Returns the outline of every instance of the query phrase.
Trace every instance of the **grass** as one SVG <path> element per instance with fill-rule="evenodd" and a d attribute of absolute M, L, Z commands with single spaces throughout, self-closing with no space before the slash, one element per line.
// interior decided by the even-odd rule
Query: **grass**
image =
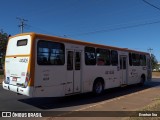
<path fill-rule="evenodd" d="M 152 72 L 152 76 L 160 77 L 160 72 Z"/>

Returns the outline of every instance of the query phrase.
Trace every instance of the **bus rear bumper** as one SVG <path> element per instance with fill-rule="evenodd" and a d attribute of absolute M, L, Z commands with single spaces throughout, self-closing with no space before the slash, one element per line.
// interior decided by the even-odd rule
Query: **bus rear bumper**
<path fill-rule="evenodd" d="M 29 86 L 26 88 L 24 88 L 14 85 L 4 83 L 4 80 L 2 84 L 3 88 L 3 89 L 7 90 L 20 94 L 28 96 L 33 97 L 33 87 Z"/>

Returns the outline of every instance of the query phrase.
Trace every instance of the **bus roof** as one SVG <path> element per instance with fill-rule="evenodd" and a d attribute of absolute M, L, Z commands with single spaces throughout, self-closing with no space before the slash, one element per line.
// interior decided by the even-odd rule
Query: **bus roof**
<path fill-rule="evenodd" d="M 147 54 L 149 55 L 149 53 L 135 50 L 130 49 L 126 48 L 123 48 L 111 46 L 99 44 L 88 42 L 78 40 L 74 40 L 69 38 L 65 38 L 54 36 L 42 34 L 31 32 L 30 33 L 26 33 L 18 34 L 14 36 L 9 37 L 11 38 L 25 35 L 30 35 L 31 37 L 43 39 L 47 40 L 51 40 L 51 41 L 53 40 L 57 42 L 63 42 L 75 44 L 88 46 L 89 47 L 95 47 L 99 48 L 97 47 L 103 48 L 116 50 L 123 51 L 132 52 L 136 53 Z"/>

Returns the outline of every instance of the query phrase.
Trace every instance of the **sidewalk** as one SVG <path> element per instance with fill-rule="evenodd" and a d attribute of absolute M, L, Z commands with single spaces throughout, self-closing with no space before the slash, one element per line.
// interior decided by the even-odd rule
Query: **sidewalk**
<path fill-rule="evenodd" d="M 90 106 L 84 107 L 75 111 L 135 111 L 143 108 L 154 102 L 156 101 L 154 100 L 160 99 L 160 93 L 159 95 L 160 87 L 160 86 L 156 86 L 154 87 L 145 89 L 141 91 L 138 91 L 138 92 L 125 95 L 108 100 L 94 104 Z M 52 117 L 45 120 L 55 120 L 53 119 L 60 120 L 89 120 L 87 119 L 96 120 L 123 120 L 127 118 L 127 117 L 93 117 Z M 160 82 L 160 80 L 157 81 Z"/>

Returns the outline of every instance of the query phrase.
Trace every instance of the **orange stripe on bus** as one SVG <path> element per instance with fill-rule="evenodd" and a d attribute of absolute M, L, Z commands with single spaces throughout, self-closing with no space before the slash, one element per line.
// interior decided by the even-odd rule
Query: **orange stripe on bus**
<path fill-rule="evenodd" d="M 30 80 L 28 86 L 34 86 L 35 74 L 34 76 L 35 72 L 35 50 L 34 52 L 35 48 L 36 44 L 35 46 L 36 43 L 35 42 L 36 37 L 35 34 L 31 34 L 31 49 L 30 47 L 31 51 L 30 49 L 31 53 L 30 61 L 29 65 L 30 73 Z"/>
<path fill-rule="evenodd" d="M 30 54 L 25 54 L 27 55 L 23 54 L 25 55 L 9 55 L 5 56 L 6 58 L 15 57 L 30 57 Z"/>

